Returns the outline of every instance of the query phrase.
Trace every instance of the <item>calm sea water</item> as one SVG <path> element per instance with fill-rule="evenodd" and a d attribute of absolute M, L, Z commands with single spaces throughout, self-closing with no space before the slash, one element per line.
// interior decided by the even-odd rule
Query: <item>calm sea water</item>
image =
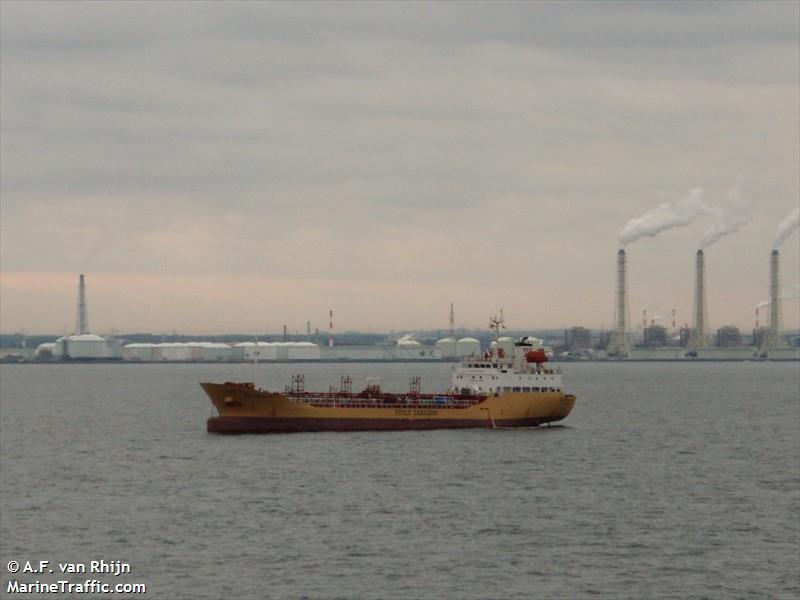
<path fill-rule="evenodd" d="M 4 597 L 9 579 L 52 581 L 56 575 L 9 575 L 7 561 L 86 562 L 97 559 L 128 561 L 134 572 L 118 577 L 100 575 L 102 582 L 145 582 L 149 598 L 465 598 L 799 598 L 800 590 L 800 366 L 796 364 L 565 364 L 566 388 L 579 396 L 575 409 L 561 427 L 519 430 L 329 433 L 226 437 L 205 433 L 205 420 L 211 411 L 198 381 L 253 378 L 250 365 L 4 365 L 0 371 L 0 577 Z M 383 375 L 385 388 L 404 392 L 412 375 L 422 375 L 424 391 L 448 387 L 449 365 L 259 365 L 258 384 L 283 389 L 293 372 L 305 371 L 307 389 L 326 389 L 350 373 L 357 388 L 366 375 Z M 68 577 L 77 582 L 98 575 Z"/>

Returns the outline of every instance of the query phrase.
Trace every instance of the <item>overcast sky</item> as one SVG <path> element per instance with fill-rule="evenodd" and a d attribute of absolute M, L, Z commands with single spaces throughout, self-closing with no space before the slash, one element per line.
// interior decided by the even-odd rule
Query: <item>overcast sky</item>
<path fill-rule="evenodd" d="M 457 325 L 484 327 L 501 306 L 512 329 L 612 324 L 616 251 L 624 224 L 662 203 L 679 202 L 697 187 L 711 206 L 726 205 L 733 190 L 752 207 L 752 221 L 706 249 L 710 326 L 733 324 L 751 330 L 755 306 L 768 296 L 768 261 L 777 226 L 800 203 L 800 2 L 478 3 L 20 3 L 0 3 L 1 330 L 64 333 L 74 328 L 78 272 L 87 273 L 90 324 L 92 331 L 210 333 L 291 330 L 327 326 L 327 311 L 334 309 L 336 330 L 448 328 L 449 302 L 455 302 Z M 628 245 L 632 320 L 677 309 L 679 322 L 690 321 L 695 251 L 714 214 Z M 796 231 L 781 247 L 784 291 L 793 291 L 800 268 L 800 242 Z M 786 326 L 798 327 L 797 300 L 784 303 Z"/>

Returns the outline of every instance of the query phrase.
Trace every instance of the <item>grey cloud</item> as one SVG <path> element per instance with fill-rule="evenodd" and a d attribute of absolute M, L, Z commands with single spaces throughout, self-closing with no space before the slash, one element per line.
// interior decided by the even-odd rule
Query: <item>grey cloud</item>
<path fill-rule="evenodd" d="M 469 279 L 468 265 L 482 262 L 481 238 L 536 240 L 585 265 L 573 268 L 595 278 L 599 259 L 568 250 L 569 244 L 615 245 L 615 235 L 629 218 L 699 185 L 717 194 L 741 176 L 752 181 L 747 191 L 780 204 L 796 197 L 798 62 L 798 3 L 235 3 L 1 3 L 0 134 L 4 268 L 75 269 L 82 251 L 63 261 L 47 249 L 80 237 L 90 250 L 109 227 L 117 233 L 114 241 L 133 250 L 109 252 L 97 266 L 129 272 L 150 268 L 147 247 L 162 247 L 183 230 L 188 244 L 218 235 L 217 222 L 236 235 L 205 262 L 186 256 L 164 260 L 164 269 L 203 269 L 208 263 L 255 274 L 264 271 L 263 239 L 283 240 L 299 253 L 307 244 L 324 251 L 327 242 L 348 260 L 325 257 L 324 266 L 284 263 L 284 271 L 345 278 L 350 265 L 369 268 L 371 251 L 389 237 L 410 237 L 407 263 L 400 252 L 396 267 L 412 279 L 416 268 L 432 278 L 436 270 L 413 262 L 434 249 L 456 263 L 435 265 Z M 138 206 L 148 206 L 147 237 L 136 235 Z M 106 207 L 110 215 L 92 224 L 93 205 Z M 41 248 L 26 248 L 24 239 L 46 239 Z M 756 222 L 735 239 L 760 232 Z M 781 204 L 771 222 L 788 212 Z M 61 223 L 41 224 L 47 214 Z M 514 273 L 500 269 L 497 281 Z M 153 218 L 158 209 L 170 218 Z"/>

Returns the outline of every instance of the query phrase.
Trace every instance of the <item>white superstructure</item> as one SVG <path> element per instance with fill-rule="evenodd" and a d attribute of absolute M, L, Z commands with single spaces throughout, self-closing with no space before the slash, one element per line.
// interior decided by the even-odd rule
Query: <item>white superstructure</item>
<path fill-rule="evenodd" d="M 453 370 L 452 386 L 456 393 L 497 395 L 514 392 L 534 393 L 562 391 L 562 374 L 560 369 L 546 366 L 547 357 L 543 349 L 536 347 L 530 338 L 524 337 L 515 342 L 513 356 L 509 355 L 502 347 L 496 345 L 480 357 L 469 357 Z"/>

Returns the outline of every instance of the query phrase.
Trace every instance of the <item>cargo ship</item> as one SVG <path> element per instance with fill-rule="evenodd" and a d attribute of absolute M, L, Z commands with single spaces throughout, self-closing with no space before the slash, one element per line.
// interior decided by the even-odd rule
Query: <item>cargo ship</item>
<path fill-rule="evenodd" d="M 531 338 L 524 337 L 515 342 L 513 355 L 509 356 L 499 347 L 492 347 L 484 354 L 467 357 L 453 369 L 451 390 L 435 394 L 422 393 L 419 377 L 412 378 L 409 391 L 405 393 L 383 392 L 379 378 L 368 378 L 366 388 L 359 392 L 353 392 L 351 378 L 342 376 L 339 391 L 320 392 L 306 391 L 302 374 L 293 376 L 291 384 L 282 393 L 259 389 L 251 382 L 200 383 L 218 413 L 207 420 L 208 432 L 230 434 L 378 430 L 409 430 L 459 428 L 506 428 L 531 427 L 559 421 L 568 416 L 576 400 L 575 396 L 562 391 L 562 370 L 548 366 L 548 357 L 543 348 L 535 348 Z"/>

